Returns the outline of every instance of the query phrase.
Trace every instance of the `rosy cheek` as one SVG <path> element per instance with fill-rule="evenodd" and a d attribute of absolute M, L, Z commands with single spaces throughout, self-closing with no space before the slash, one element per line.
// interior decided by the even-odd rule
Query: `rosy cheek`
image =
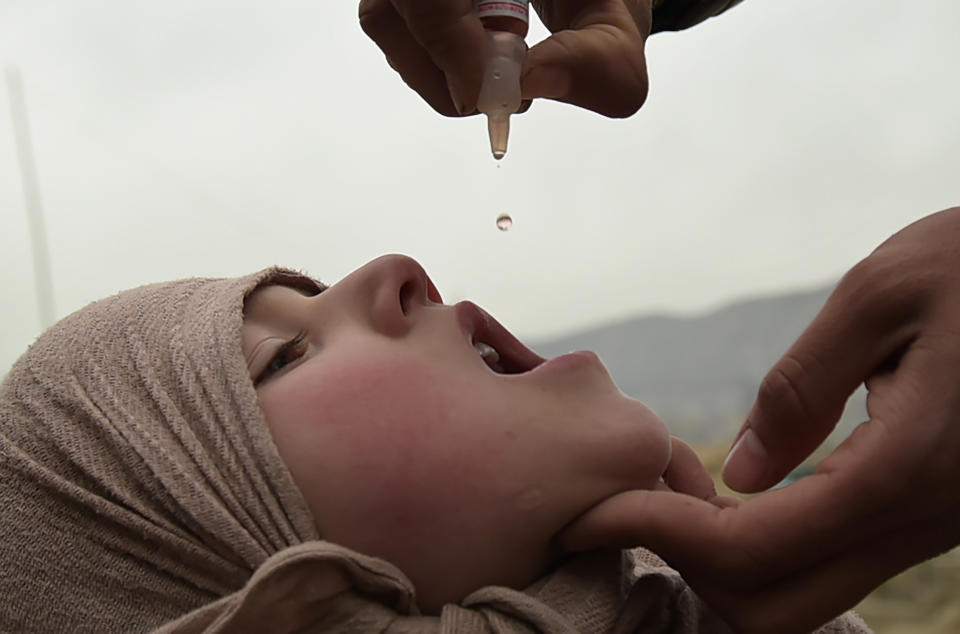
<path fill-rule="evenodd" d="M 463 483 L 481 482 L 485 474 L 477 473 L 468 459 L 477 449 L 481 426 L 465 419 L 458 406 L 458 385 L 422 362 L 398 359 L 367 360 L 356 354 L 344 359 L 316 359 L 261 390 L 261 403 L 285 462 L 309 503 L 320 524 L 336 523 L 350 530 L 370 520 L 390 522 L 399 529 L 414 531 L 425 516 L 433 516 L 462 503 Z"/>

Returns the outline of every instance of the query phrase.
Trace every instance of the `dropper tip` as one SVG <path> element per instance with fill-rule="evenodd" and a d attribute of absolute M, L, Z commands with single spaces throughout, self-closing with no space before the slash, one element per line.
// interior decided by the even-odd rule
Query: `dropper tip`
<path fill-rule="evenodd" d="M 493 115 L 488 114 L 488 125 L 490 141 L 490 147 L 493 157 L 497 160 L 501 160 L 507 151 L 509 128 L 509 113 L 505 114 L 501 112 Z"/>

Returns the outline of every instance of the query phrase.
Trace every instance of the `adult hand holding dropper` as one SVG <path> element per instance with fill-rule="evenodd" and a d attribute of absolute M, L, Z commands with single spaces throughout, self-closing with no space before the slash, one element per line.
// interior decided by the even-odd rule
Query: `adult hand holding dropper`
<path fill-rule="evenodd" d="M 626 117 L 636 112 L 646 99 L 648 85 L 644 47 L 652 26 L 651 0 L 533 0 L 534 8 L 552 35 L 529 49 L 520 79 L 522 99 L 548 98 L 573 104 L 612 117 Z M 386 55 L 388 61 L 410 87 L 417 92 L 439 113 L 449 116 L 473 114 L 476 110 L 484 74 L 485 29 L 472 0 L 362 0 L 359 9 L 360 25 Z"/>

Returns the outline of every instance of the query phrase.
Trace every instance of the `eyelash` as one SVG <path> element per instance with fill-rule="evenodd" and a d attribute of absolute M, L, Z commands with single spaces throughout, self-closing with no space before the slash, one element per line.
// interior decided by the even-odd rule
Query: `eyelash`
<path fill-rule="evenodd" d="M 281 345 L 262 372 L 256 378 L 254 385 L 258 385 L 290 364 L 295 362 L 306 354 L 308 346 L 306 331 L 301 331 L 295 336 Z"/>

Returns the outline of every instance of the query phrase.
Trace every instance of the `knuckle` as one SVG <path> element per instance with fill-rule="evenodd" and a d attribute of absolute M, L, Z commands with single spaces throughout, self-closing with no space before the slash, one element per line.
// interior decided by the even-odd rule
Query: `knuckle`
<path fill-rule="evenodd" d="M 392 6 L 388 0 L 361 0 L 358 9 L 358 13 L 361 23 L 365 21 L 374 21 L 381 20 L 386 16 L 393 12 Z"/>
<path fill-rule="evenodd" d="M 386 29 L 390 28 L 395 21 L 395 14 L 393 9 L 388 0 L 362 0 L 359 5 L 358 15 L 361 28 L 367 36 L 376 41 Z"/>
<path fill-rule="evenodd" d="M 889 242 L 882 245 L 866 258 L 859 262 L 842 277 L 831 297 L 833 301 L 839 300 L 852 311 L 873 321 L 900 322 L 910 320 L 926 309 L 937 296 L 937 292 L 949 267 L 928 266 L 923 260 L 927 254 Z"/>
<path fill-rule="evenodd" d="M 762 380 L 758 389 L 757 400 L 757 406 L 762 411 L 770 413 L 776 417 L 787 415 L 791 417 L 799 416 L 809 418 L 814 414 L 809 398 L 805 395 L 801 386 L 807 371 L 803 362 L 793 354 L 789 353 L 774 366 Z"/>
<path fill-rule="evenodd" d="M 880 292 L 881 286 L 885 286 L 891 282 L 889 275 L 894 272 L 888 264 L 887 259 L 882 252 L 876 251 L 855 265 L 841 278 L 835 293 L 855 298 L 862 298 L 868 301 L 883 298 L 884 293 Z"/>

